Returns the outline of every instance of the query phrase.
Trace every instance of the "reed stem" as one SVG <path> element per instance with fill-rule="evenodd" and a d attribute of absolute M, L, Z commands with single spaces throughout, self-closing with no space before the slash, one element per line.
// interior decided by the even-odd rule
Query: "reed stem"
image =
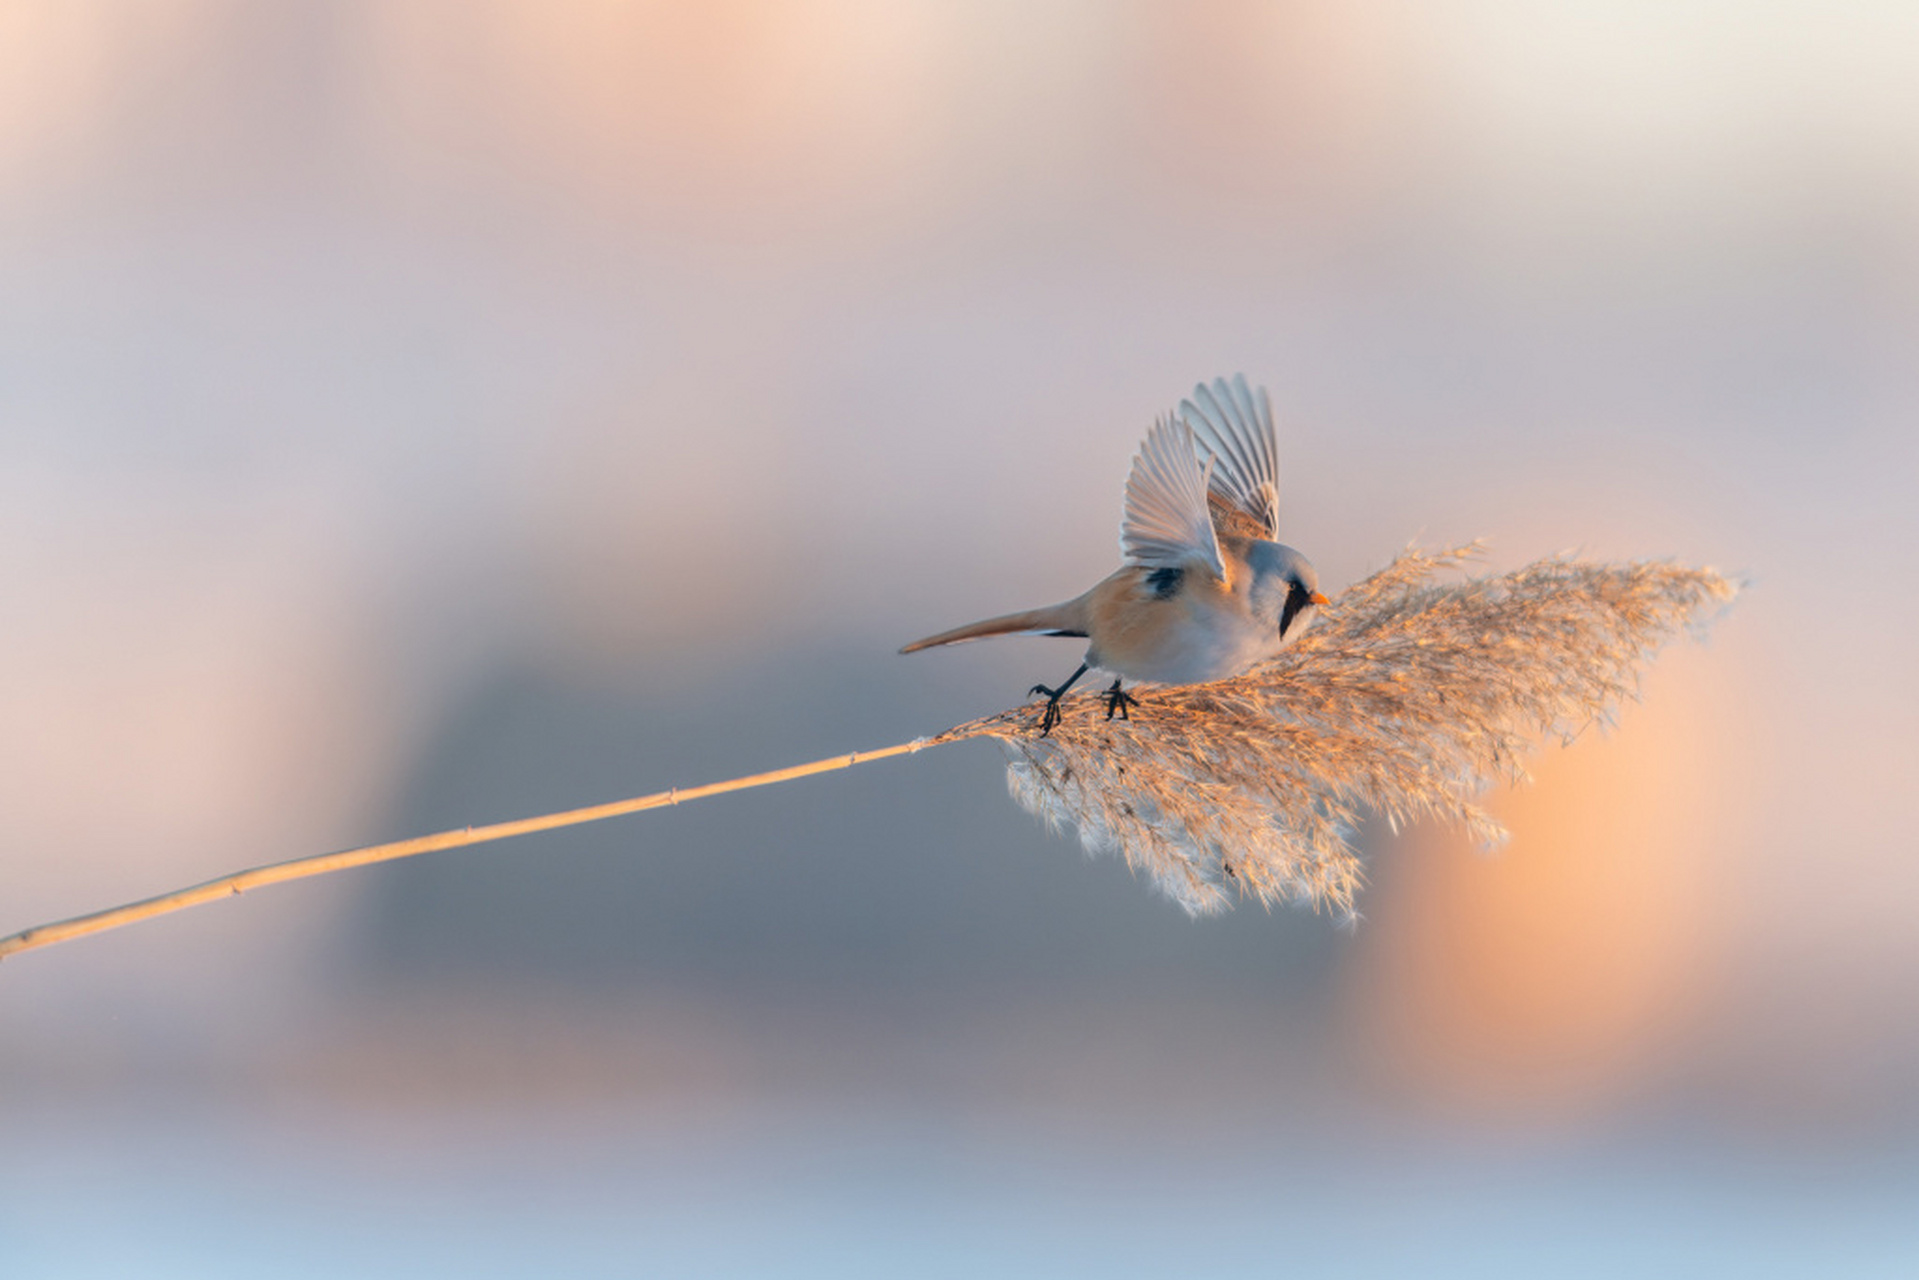
<path fill-rule="evenodd" d="M 978 735 L 968 726 L 936 736 L 874 750 L 835 756 L 778 770 L 587 807 L 478 827 L 468 827 L 392 842 L 258 866 L 155 897 L 19 931 L 0 940 L 0 959 L 28 950 L 100 932 L 269 885 L 446 849 L 465 847 L 610 818 L 838 770 Z"/>

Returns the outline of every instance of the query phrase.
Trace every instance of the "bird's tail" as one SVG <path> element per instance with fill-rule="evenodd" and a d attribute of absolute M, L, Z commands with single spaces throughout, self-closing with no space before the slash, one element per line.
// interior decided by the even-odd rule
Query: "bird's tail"
<path fill-rule="evenodd" d="M 933 635 L 908 644 L 900 650 L 902 654 L 979 638 L 1011 634 L 1030 634 L 1083 637 L 1087 635 L 1084 605 L 1080 599 L 1061 604 L 994 617 Z"/>

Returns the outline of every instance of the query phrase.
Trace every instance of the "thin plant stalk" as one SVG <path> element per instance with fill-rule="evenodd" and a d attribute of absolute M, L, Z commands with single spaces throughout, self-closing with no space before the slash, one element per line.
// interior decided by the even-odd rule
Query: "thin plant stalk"
<path fill-rule="evenodd" d="M 539 816 L 476 827 L 468 827 L 376 845 L 262 865 L 154 897 L 52 923 L 32 927 L 0 939 L 0 959 L 32 949 L 104 931 L 270 885 L 443 850 L 466 847 L 611 818 L 847 768 L 976 735 L 959 732 L 863 752 L 839 755 L 774 771 Z"/>

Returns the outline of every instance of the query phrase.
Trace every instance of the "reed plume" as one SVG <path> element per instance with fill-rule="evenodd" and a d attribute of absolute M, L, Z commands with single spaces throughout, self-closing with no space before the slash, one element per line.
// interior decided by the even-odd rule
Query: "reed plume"
<path fill-rule="evenodd" d="M 1556 556 L 1499 576 L 1438 579 L 1479 552 L 1474 544 L 1430 553 L 1411 548 L 1327 606 L 1313 629 L 1278 657 L 1238 677 L 1210 684 L 1152 689 L 1131 721 L 1104 719 L 1098 693 L 1067 699 L 1065 720 L 1047 737 L 1035 736 L 1031 709 L 1001 713 L 954 732 L 997 738 L 1009 757 L 1009 789 L 1020 804 L 1056 827 L 1073 826 L 1091 854 L 1116 853 L 1194 915 L 1221 911 L 1237 897 L 1305 903 L 1350 915 L 1364 872 L 1351 838 L 1364 814 L 1377 814 L 1393 826 L 1426 817 L 1456 823 L 1488 846 L 1503 841 L 1506 832 L 1474 799 L 1492 783 L 1524 780 L 1523 755 L 1541 735 L 1569 740 L 1637 693 L 1639 666 L 1680 629 L 1705 627 L 1707 606 L 1729 603 L 1739 587 L 1713 570 L 1650 562 L 1607 564 Z"/>
<path fill-rule="evenodd" d="M 827 772 L 970 738 L 996 738 L 1009 756 L 1009 787 L 1020 804 L 1057 826 L 1074 826 L 1090 852 L 1117 853 L 1195 915 L 1221 910 L 1241 895 L 1268 904 L 1291 900 L 1350 914 L 1364 874 L 1350 837 L 1368 812 L 1394 825 L 1428 816 L 1457 823 L 1490 844 L 1505 833 L 1473 800 L 1492 782 L 1523 780 L 1522 756 L 1542 734 L 1569 739 L 1636 694 L 1639 665 L 1682 628 L 1704 629 L 1708 605 L 1730 603 L 1739 586 L 1713 570 L 1646 562 L 1607 564 L 1553 557 L 1500 576 L 1436 580 L 1478 553 L 1477 544 L 1430 553 L 1411 549 L 1325 607 L 1317 624 L 1277 658 L 1228 681 L 1148 689 L 1132 721 L 1103 718 L 1103 693 L 1062 699 L 1063 723 L 1042 736 L 1038 709 L 1029 704 L 916 741 L 714 783 L 477 828 L 467 828 L 261 866 L 132 903 L 0 937 L 0 958 L 286 881 L 604 819 Z"/>

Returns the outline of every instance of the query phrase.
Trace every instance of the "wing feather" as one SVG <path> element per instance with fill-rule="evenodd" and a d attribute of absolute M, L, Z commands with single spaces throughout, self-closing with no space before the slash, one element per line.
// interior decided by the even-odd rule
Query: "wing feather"
<path fill-rule="evenodd" d="M 1258 523 L 1260 537 L 1278 541 L 1278 472 L 1276 438 L 1270 400 L 1264 388 L 1254 392 L 1241 374 L 1229 380 L 1222 378 L 1196 387 L 1193 396 L 1181 403 L 1181 416 L 1190 427 L 1199 446 L 1212 463 L 1209 488 L 1216 501 Z"/>
<path fill-rule="evenodd" d="M 1200 461 L 1192 429 L 1176 415 L 1159 418 L 1142 444 L 1133 461 L 1126 488 L 1125 512 L 1121 533 L 1121 550 L 1128 563 L 1154 568 L 1190 566 L 1196 562 L 1224 581 L 1225 572 L 1207 500 L 1212 463 Z"/>

